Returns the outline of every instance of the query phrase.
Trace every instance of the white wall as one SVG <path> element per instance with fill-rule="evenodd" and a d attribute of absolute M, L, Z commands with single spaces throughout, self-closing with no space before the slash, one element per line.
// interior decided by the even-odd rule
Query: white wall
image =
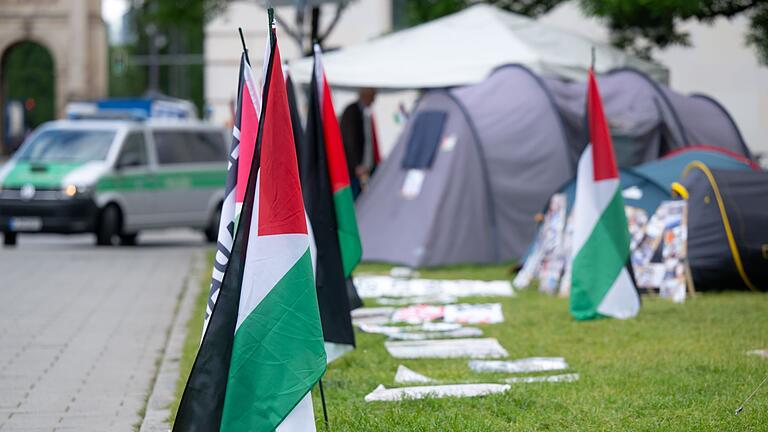
<path fill-rule="evenodd" d="M 674 90 L 685 93 L 704 93 L 717 99 L 730 113 L 739 127 L 746 142 L 754 153 L 768 153 L 768 68 L 758 64 L 755 49 L 745 45 L 745 36 L 749 25 L 748 18 L 738 17 L 732 20 L 719 19 L 710 25 L 693 22 L 683 23 L 682 29 L 690 32 L 692 47 L 673 47 L 653 53 L 655 58 L 670 69 L 670 85 Z M 542 18 L 543 22 L 583 34 L 588 37 L 604 41 L 608 40 L 608 31 L 597 19 L 584 17 L 575 1 L 560 6 Z"/>
<path fill-rule="evenodd" d="M 267 33 L 267 17 L 266 10 L 254 1 L 234 1 L 225 12 L 207 24 L 205 30 L 205 94 L 206 102 L 212 109 L 212 120 L 217 123 L 225 123 L 231 120 L 231 103 L 236 96 L 237 74 L 241 49 L 237 28 L 242 27 L 245 34 L 252 66 L 257 69 L 261 68 Z M 351 3 L 344 12 L 338 24 L 325 42 L 325 47 L 338 47 L 360 42 L 389 31 L 391 27 L 391 0 L 356 0 Z M 301 53 L 298 46 L 291 37 L 282 30 L 278 21 L 278 34 L 282 58 L 286 61 L 300 57 Z M 321 14 L 321 30 L 325 30 L 335 14 L 335 5 L 324 5 Z M 293 29 L 295 16 L 293 7 L 279 7 L 277 11 L 278 17 L 290 21 L 288 25 Z M 355 94 L 348 92 L 338 92 L 336 107 L 339 113 L 349 101 L 354 100 Z M 310 15 L 304 16 L 308 34 L 309 30 Z"/>

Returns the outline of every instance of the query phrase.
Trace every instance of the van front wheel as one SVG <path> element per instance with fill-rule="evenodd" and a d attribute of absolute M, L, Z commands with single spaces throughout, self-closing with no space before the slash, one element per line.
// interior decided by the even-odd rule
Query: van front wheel
<path fill-rule="evenodd" d="M 15 246 L 17 242 L 17 233 L 15 232 L 4 232 L 3 235 L 3 245 L 6 246 Z"/>
<path fill-rule="evenodd" d="M 112 246 L 116 244 L 120 228 L 120 213 L 116 206 L 112 205 L 108 205 L 102 212 L 99 224 L 96 231 L 97 241 L 97 245 L 102 246 Z"/>

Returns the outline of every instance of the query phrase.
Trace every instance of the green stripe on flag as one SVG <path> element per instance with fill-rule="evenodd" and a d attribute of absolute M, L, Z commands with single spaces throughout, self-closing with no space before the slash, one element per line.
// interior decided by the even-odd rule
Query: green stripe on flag
<path fill-rule="evenodd" d="M 608 291 L 616 280 L 622 268 L 628 263 L 630 241 L 622 196 L 618 187 L 615 194 L 601 215 L 588 238 L 573 260 L 572 273 L 572 283 L 570 297 L 570 306 L 571 312 L 575 319 L 580 320 L 592 319 L 599 316 L 597 309 Z"/>
<path fill-rule="evenodd" d="M 345 277 L 349 277 L 354 269 L 361 260 L 362 252 L 362 248 L 355 214 L 354 201 L 350 187 L 346 186 L 336 191 L 333 196 L 336 218 L 339 242 Z"/>
<path fill-rule="evenodd" d="M 278 426 L 322 376 L 327 367 L 310 254 L 308 249 L 242 323 L 235 334 L 220 431 L 273 431 Z"/>

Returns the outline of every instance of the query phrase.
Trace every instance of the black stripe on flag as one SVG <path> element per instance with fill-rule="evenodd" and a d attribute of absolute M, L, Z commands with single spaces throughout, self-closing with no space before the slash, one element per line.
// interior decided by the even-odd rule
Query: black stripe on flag
<path fill-rule="evenodd" d="M 312 227 L 317 248 L 316 281 L 317 293 L 323 331 L 325 341 L 353 346 L 355 342 L 350 313 L 350 307 L 337 232 L 337 222 L 328 170 L 323 133 L 323 126 L 318 95 L 318 84 L 314 71 L 310 87 L 309 106 L 305 138 L 301 144 L 298 157 L 304 202 Z"/>
<path fill-rule="evenodd" d="M 262 116 L 258 130 L 255 149 L 244 201 L 228 267 L 206 330 L 184 391 L 173 427 L 173 432 L 208 432 L 219 431 L 220 427 L 235 333 L 247 248 L 253 213 L 255 188 L 260 162 L 261 139 L 263 127 L 266 117 Z M 269 83 L 271 76 L 274 53 L 274 40 L 273 38 L 265 83 L 261 112 L 263 113 L 267 102 Z"/>

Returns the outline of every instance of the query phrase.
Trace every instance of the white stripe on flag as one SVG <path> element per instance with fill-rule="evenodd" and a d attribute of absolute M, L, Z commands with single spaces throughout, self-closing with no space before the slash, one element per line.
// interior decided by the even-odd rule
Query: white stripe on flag
<path fill-rule="evenodd" d="M 295 408 L 291 412 L 276 429 L 276 432 L 315 432 L 316 430 L 314 420 L 314 416 L 311 393 L 310 391 Z"/>
<path fill-rule="evenodd" d="M 603 315 L 619 319 L 626 319 L 634 317 L 638 314 L 640 306 L 639 297 L 626 268 L 627 267 L 623 267 L 618 276 L 609 290 L 603 298 L 596 311 Z"/>
<path fill-rule="evenodd" d="M 261 110 L 261 87 L 257 85 L 253 73 L 252 69 L 249 64 L 245 63 L 244 68 L 244 77 L 250 98 L 251 101 L 255 109 L 257 119 L 260 118 Z"/>
<path fill-rule="evenodd" d="M 577 181 L 573 214 L 573 224 L 574 228 L 571 253 L 573 258 L 576 256 L 590 236 L 594 228 L 619 187 L 619 179 L 613 179 L 594 181 L 594 175 L 592 151 L 592 144 L 590 143 L 583 152 L 578 164 Z"/>
<path fill-rule="evenodd" d="M 253 210 L 243 276 L 239 309 L 235 332 L 243 322 L 273 288 L 309 249 L 311 253 L 309 236 L 304 234 L 289 234 L 262 236 L 258 236 L 259 193 L 261 174 L 259 169 L 257 173 L 255 189 Z M 311 432 L 315 430 L 314 416 L 310 391 L 302 400 L 283 421 L 277 428 L 277 432 Z"/>
<path fill-rule="evenodd" d="M 258 225 L 260 174 L 260 169 L 256 179 L 253 210 L 245 262 L 239 309 L 236 330 L 263 299 L 307 251 L 309 247 L 309 242 L 307 234 L 289 234 L 262 236 L 258 236 Z"/>

